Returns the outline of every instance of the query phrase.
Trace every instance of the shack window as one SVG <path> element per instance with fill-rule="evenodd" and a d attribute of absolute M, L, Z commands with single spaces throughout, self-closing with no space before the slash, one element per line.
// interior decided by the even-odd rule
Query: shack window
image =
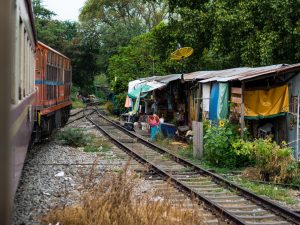
<path fill-rule="evenodd" d="M 49 51 L 47 51 L 47 63 L 50 64 L 51 62 L 51 52 Z"/>

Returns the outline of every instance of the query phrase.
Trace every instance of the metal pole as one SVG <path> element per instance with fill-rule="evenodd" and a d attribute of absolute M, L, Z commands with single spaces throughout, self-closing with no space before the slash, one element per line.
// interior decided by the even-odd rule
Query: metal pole
<path fill-rule="evenodd" d="M 296 158 L 298 162 L 299 159 L 299 95 L 298 93 L 297 100 L 297 123 L 296 138 Z"/>

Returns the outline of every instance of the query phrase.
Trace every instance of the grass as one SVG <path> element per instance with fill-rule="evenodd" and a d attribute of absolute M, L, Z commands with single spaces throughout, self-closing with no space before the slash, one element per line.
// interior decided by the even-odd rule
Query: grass
<path fill-rule="evenodd" d="M 291 195 L 288 189 L 273 185 L 265 184 L 261 184 L 249 181 L 248 180 L 243 178 L 233 177 L 232 180 L 239 185 L 250 190 L 259 195 L 262 195 L 272 199 L 275 200 L 279 201 L 284 202 L 291 205 L 296 204 L 297 202 Z"/>
<path fill-rule="evenodd" d="M 204 159 L 200 160 L 193 157 L 193 148 L 192 144 L 188 145 L 189 144 L 184 143 L 175 147 L 172 143 L 175 141 L 172 139 L 165 138 L 162 134 L 163 133 L 159 133 L 156 138 L 155 143 L 156 144 L 160 146 L 170 150 L 172 153 L 190 161 L 199 166 L 203 167 L 203 168 L 211 170 L 217 173 L 230 173 L 235 170 L 232 169 L 215 167 L 207 163 Z"/>
<path fill-rule="evenodd" d="M 85 134 L 84 129 L 76 128 L 68 128 L 61 130 L 57 133 L 55 137 L 58 142 L 64 145 L 67 145 L 75 147 L 84 147 L 83 151 L 86 152 L 100 152 L 105 153 L 110 151 L 111 149 L 112 144 L 107 140 L 103 138 L 99 138 L 97 137 L 93 134 Z"/>
<path fill-rule="evenodd" d="M 75 147 L 83 147 L 87 145 L 91 140 L 91 138 L 89 135 L 85 135 L 84 132 L 84 130 L 79 128 L 66 128 L 62 130 L 61 130 L 57 133 L 56 134 L 55 139 L 60 143 L 64 145 L 67 145 Z"/>
<path fill-rule="evenodd" d="M 111 147 L 112 145 L 109 141 L 103 138 L 96 137 L 95 135 L 91 135 L 91 141 L 85 146 L 84 151 L 85 152 L 96 152 L 105 153 L 111 151 Z"/>
<path fill-rule="evenodd" d="M 172 160 L 172 157 L 168 154 L 163 154 L 162 159 L 163 160 L 167 161 Z"/>
<path fill-rule="evenodd" d="M 264 184 L 255 183 L 250 181 L 245 178 L 241 178 L 236 176 L 231 176 L 226 178 L 231 179 L 239 185 L 245 188 L 250 190 L 259 195 L 262 195 L 275 200 L 283 202 L 287 204 L 296 204 L 296 201 L 287 188 L 282 188 L 277 186 Z M 179 148 L 174 150 L 174 148 L 171 144 L 173 140 L 168 139 L 159 137 L 155 144 L 157 144 L 170 150 L 175 154 L 184 158 L 203 168 L 207 169 L 215 173 L 220 174 L 231 174 L 242 173 L 243 169 L 239 168 L 240 169 L 232 169 L 213 166 L 203 159 L 204 160 L 195 159 L 193 156 L 193 149 L 192 145 L 187 145 L 189 146 Z M 300 184 L 300 177 L 299 180 L 294 182 L 294 184 Z"/>
<path fill-rule="evenodd" d="M 72 101 L 72 109 L 83 108 L 85 107 L 83 106 L 85 106 L 83 102 L 77 99 L 73 100 Z"/>
<path fill-rule="evenodd" d="M 84 152 L 101 152 L 106 153 L 104 152 L 109 152 L 111 149 L 109 145 L 105 144 L 98 146 L 96 146 L 92 144 L 93 145 L 88 145 L 84 147 Z"/>
<path fill-rule="evenodd" d="M 42 224 L 47 224 L 80 225 L 97 225 L 95 224 L 108 225 L 112 224 L 117 225 L 131 224 L 129 225 L 173 225 L 177 224 L 188 225 L 195 225 L 204 219 L 196 209 L 184 209 L 181 204 L 175 204 L 167 199 L 163 198 L 156 200 L 155 196 L 148 194 L 134 194 L 137 187 L 137 177 L 126 169 L 116 173 L 106 173 L 94 186 L 87 186 L 78 204 L 54 209 L 48 212 L 41 220 Z"/>
<path fill-rule="evenodd" d="M 231 169 L 219 167 L 216 167 L 211 165 L 206 161 L 204 159 L 200 160 L 193 157 L 193 146 L 191 145 L 189 145 L 185 148 L 179 148 L 179 150 L 174 154 L 176 154 L 184 158 L 189 160 L 195 164 L 201 167 L 212 171 L 217 173 L 222 174 L 230 173 L 234 170 Z"/>

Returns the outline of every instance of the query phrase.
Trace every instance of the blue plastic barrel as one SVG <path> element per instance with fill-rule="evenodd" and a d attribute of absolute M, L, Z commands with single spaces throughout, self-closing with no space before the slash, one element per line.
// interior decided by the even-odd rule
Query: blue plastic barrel
<path fill-rule="evenodd" d="M 175 135 L 177 129 L 175 125 L 174 124 L 166 123 L 162 123 L 161 126 L 161 130 L 164 136 L 168 138 L 173 138 Z"/>

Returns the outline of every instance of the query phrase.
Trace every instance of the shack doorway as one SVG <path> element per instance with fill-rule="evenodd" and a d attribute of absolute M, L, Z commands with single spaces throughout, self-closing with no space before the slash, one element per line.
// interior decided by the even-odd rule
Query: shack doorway
<path fill-rule="evenodd" d="M 283 141 L 287 142 L 287 131 L 286 133 L 287 127 L 287 118 L 286 114 L 281 116 L 277 116 L 273 118 L 267 118 L 255 120 L 246 120 L 249 129 L 250 135 L 254 138 L 265 138 L 270 137 L 279 144 L 283 142 Z"/>

